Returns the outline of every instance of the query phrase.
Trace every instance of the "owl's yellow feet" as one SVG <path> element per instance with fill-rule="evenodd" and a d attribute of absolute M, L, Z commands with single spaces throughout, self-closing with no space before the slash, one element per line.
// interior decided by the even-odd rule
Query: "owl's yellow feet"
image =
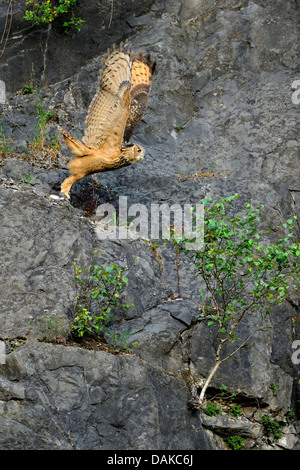
<path fill-rule="evenodd" d="M 71 187 L 77 180 L 74 176 L 69 176 L 71 177 L 66 178 L 61 185 L 61 191 L 69 200 L 70 198 L 70 194 L 69 194 Z"/>

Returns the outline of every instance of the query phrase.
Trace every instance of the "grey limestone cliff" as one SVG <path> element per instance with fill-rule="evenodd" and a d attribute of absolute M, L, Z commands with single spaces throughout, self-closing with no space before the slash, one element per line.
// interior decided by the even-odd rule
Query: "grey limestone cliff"
<path fill-rule="evenodd" d="M 199 314 L 200 290 L 190 265 L 182 258 L 178 277 L 174 251 L 164 244 L 159 250 L 142 240 L 99 240 L 95 231 L 95 220 L 86 210 L 87 198 L 93 207 L 108 201 L 117 206 L 120 196 L 127 196 L 128 204 L 141 203 L 150 208 L 151 204 L 196 203 L 206 196 L 217 198 L 239 193 L 238 209 L 246 202 L 264 206 L 263 228 L 279 224 L 299 213 L 300 171 L 298 128 L 299 105 L 292 100 L 292 83 L 299 78 L 299 23 L 299 5 L 297 1 L 204 0 L 78 1 L 75 14 L 86 20 L 80 30 L 64 34 L 61 19 L 48 26 L 36 26 L 24 20 L 25 1 L 13 1 L 12 22 L 4 52 L 0 60 L 0 78 L 6 85 L 6 102 L 1 105 L 1 142 L 10 144 L 10 152 L 1 157 L 0 168 L 0 281 L 0 336 L 6 345 L 5 363 L 0 364 L 0 449 L 187 449 L 194 450 L 225 449 L 224 436 L 239 434 L 244 438 L 248 449 L 295 449 L 299 447 L 299 366 L 291 361 L 293 341 L 300 339 L 299 320 L 299 299 L 274 309 L 272 315 L 273 329 L 266 333 L 258 333 L 253 341 L 218 372 L 212 384 L 212 394 L 217 393 L 222 385 L 237 396 L 245 415 L 235 418 L 224 415 L 213 418 L 191 409 L 191 377 L 200 384 L 212 365 L 212 349 L 203 324 L 197 321 Z M 65 144 L 61 150 L 61 159 L 54 165 L 36 163 L 30 156 L 30 148 L 37 122 L 36 110 L 40 101 L 51 114 L 47 126 L 47 136 L 58 137 L 57 124 L 70 130 L 75 127 L 78 137 L 82 134 L 87 108 L 95 92 L 101 60 L 107 48 L 122 41 L 131 44 L 134 50 L 150 51 L 157 64 L 148 109 L 134 136 L 146 149 L 146 158 L 138 165 L 88 177 L 73 186 L 71 203 L 60 197 L 60 184 L 67 175 L 66 162 L 70 155 Z M 75 252 L 82 267 L 90 264 L 95 249 L 100 249 L 103 261 L 128 266 L 128 284 L 125 295 L 136 307 L 125 312 L 116 311 L 114 327 L 119 331 L 127 327 L 133 334 L 130 341 L 137 344 L 127 355 L 86 349 L 71 345 L 40 342 L 30 334 L 30 317 L 42 317 L 44 310 L 55 311 L 60 323 L 67 326 L 75 296 L 73 262 Z M 266 435 L 259 423 L 259 414 L 263 409 L 284 423 L 286 414 L 293 411 L 294 420 L 284 427 L 279 442 Z M 8 1 L 0 4 L 0 31 L 7 31 Z M 34 93 L 23 94 L 18 91 L 30 83 Z M 269 386 L 276 383 L 276 397 Z"/>

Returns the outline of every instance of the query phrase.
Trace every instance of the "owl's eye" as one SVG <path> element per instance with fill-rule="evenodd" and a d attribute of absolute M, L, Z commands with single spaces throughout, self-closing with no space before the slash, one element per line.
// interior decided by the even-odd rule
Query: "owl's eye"
<path fill-rule="evenodd" d="M 141 149 L 139 147 L 137 150 L 138 153 L 141 153 Z"/>

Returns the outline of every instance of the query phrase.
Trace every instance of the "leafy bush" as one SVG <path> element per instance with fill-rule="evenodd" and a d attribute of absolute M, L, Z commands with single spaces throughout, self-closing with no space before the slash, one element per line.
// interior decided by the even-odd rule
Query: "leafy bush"
<path fill-rule="evenodd" d="M 210 402 L 209 401 L 204 409 L 205 414 L 206 414 L 209 416 L 214 416 L 222 413 L 222 408 L 218 405 L 214 403 Z"/>
<path fill-rule="evenodd" d="M 68 13 L 73 6 L 75 7 L 77 3 L 77 0 L 66 0 L 52 1 L 48 0 L 44 1 L 38 0 L 29 0 L 25 2 L 28 9 L 25 13 L 24 17 L 26 20 L 33 21 L 36 25 L 43 24 L 49 24 L 55 20 L 59 16 L 63 14 Z M 79 32 L 80 30 L 81 24 L 86 22 L 80 18 L 72 16 L 71 18 L 63 23 L 64 30 L 67 35 L 71 27 L 75 27 Z"/>
<path fill-rule="evenodd" d="M 241 415 L 243 411 L 241 405 L 237 405 L 235 403 L 231 408 L 230 413 L 232 416 L 237 417 Z"/>
<path fill-rule="evenodd" d="M 244 445 L 245 441 L 244 439 L 237 435 L 232 435 L 234 436 L 229 436 L 223 440 L 225 441 L 225 442 L 231 449 L 236 450 L 241 450 L 241 449 Z"/>
<path fill-rule="evenodd" d="M 127 310 L 134 304 L 123 304 L 120 300 L 120 294 L 128 280 L 125 274 L 127 268 L 123 268 L 115 264 L 108 266 L 102 263 L 92 265 L 88 270 L 83 270 L 78 266 L 76 256 L 74 262 L 74 268 L 75 276 L 73 280 L 75 284 L 76 298 L 76 302 L 74 318 L 71 328 L 78 337 L 91 334 L 97 334 L 101 333 L 112 318 L 111 311 L 113 307 L 120 307 Z"/>
<path fill-rule="evenodd" d="M 274 437 L 275 441 L 279 441 L 278 440 L 281 436 L 282 432 L 280 428 L 280 424 L 277 420 L 273 420 L 270 416 L 262 416 L 260 422 L 261 424 L 264 428 L 267 433 L 267 434 L 275 436 Z"/>

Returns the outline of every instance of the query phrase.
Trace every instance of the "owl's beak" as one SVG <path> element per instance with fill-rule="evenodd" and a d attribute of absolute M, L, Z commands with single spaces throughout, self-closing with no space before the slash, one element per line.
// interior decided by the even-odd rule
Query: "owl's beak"
<path fill-rule="evenodd" d="M 140 154 L 139 153 L 138 161 L 140 161 L 144 159 L 145 154 L 145 150 L 143 148 Z"/>

